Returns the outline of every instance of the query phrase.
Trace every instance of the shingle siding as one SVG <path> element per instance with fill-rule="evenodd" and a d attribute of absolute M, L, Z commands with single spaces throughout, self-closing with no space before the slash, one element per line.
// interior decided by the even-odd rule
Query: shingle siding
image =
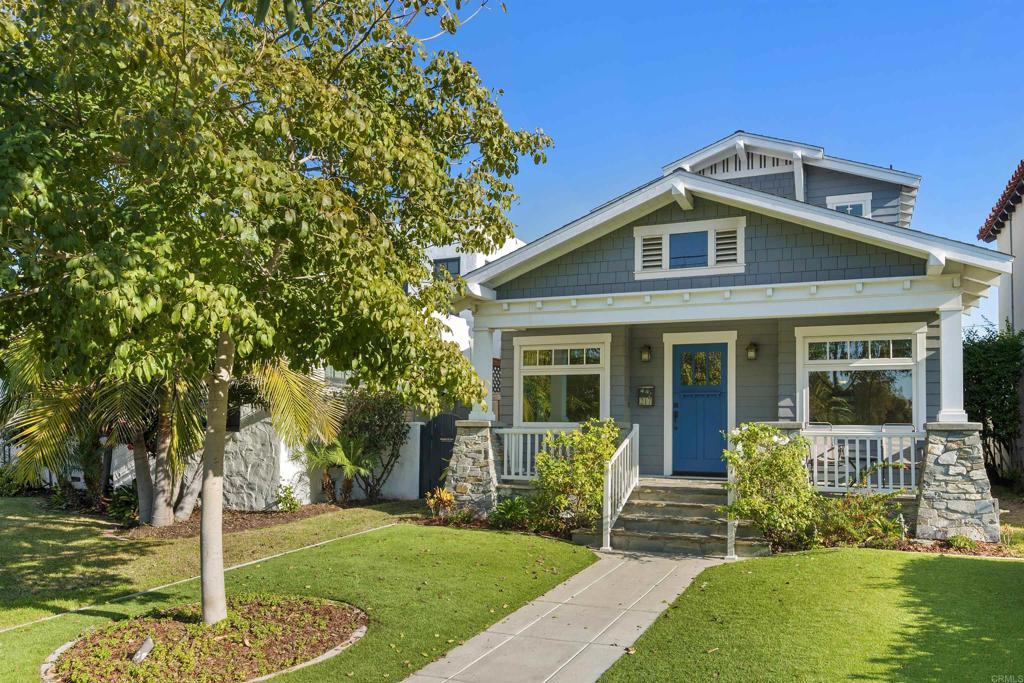
<path fill-rule="evenodd" d="M 900 185 L 817 167 L 805 164 L 805 198 L 807 203 L 824 207 L 828 196 L 851 194 L 868 192 L 872 194 L 871 219 L 895 225 L 899 222 L 899 204 L 901 189 Z"/>
<path fill-rule="evenodd" d="M 685 211 L 673 203 L 534 269 L 496 288 L 500 299 L 734 286 L 922 275 L 926 272 L 924 260 L 882 248 L 696 197 L 693 210 Z M 634 280 L 634 245 L 633 228 L 637 226 L 731 217 L 746 216 L 745 242 L 746 270 L 741 274 L 644 280 Z"/>
<path fill-rule="evenodd" d="M 793 171 L 787 172 L 722 179 L 728 183 L 790 199 L 795 199 L 795 177 Z"/>

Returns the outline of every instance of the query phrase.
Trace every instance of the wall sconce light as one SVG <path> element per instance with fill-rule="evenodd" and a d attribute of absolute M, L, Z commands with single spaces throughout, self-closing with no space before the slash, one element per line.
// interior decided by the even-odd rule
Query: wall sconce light
<path fill-rule="evenodd" d="M 752 361 L 757 359 L 758 347 L 756 343 L 751 342 L 747 345 L 746 350 L 746 355 L 747 359 Z"/>
<path fill-rule="evenodd" d="M 643 345 L 640 350 L 640 358 L 641 362 L 650 362 L 652 358 L 652 348 L 648 345 Z"/>

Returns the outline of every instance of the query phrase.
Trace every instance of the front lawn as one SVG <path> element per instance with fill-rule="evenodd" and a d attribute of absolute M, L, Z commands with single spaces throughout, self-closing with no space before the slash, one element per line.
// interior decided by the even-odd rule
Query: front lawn
<path fill-rule="evenodd" d="M 1019 680 L 1024 673 L 1024 563 L 1014 560 L 998 560 L 859 549 L 833 549 L 781 555 L 718 566 L 703 572 L 636 643 L 636 654 L 620 659 L 601 681 L 833 681 L 837 680 L 970 681 Z"/>
<path fill-rule="evenodd" d="M 402 524 L 298 552 L 227 573 L 228 594 L 259 593 L 308 596 L 350 603 L 364 610 L 370 619 L 366 636 L 342 654 L 323 663 L 276 679 L 283 683 L 301 681 L 398 681 L 591 563 L 595 557 L 590 550 L 562 542 L 527 535 Z M 38 681 L 39 665 L 52 650 L 83 632 L 86 628 L 171 605 L 198 601 L 199 586 L 194 580 L 167 589 L 24 627 L 0 635 L 0 681 Z"/>
<path fill-rule="evenodd" d="M 0 498 L 0 629 L 9 626 L 197 575 L 199 570 L 199 538 L 164 540 L 139 539 L 121 540 L 108 536 L 118 528 L 99 517 L 48 511 L 42 508 L 42 498 Z M 263 557 L 397 521 L 396 515 L 418 510 L 419 503 L 399 502 L 370 507 L 346 509 L 283 525 L 228 534 L 224 538 L 225 559 L 228 566 Z"/>

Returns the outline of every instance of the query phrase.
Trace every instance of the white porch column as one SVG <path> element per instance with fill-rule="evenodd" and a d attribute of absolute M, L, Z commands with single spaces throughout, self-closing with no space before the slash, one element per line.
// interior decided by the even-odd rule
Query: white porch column
<path fill-rule="evenodd" d="M 962 308 L 958 305 L 954 308 L 940 310 L 940 403 L 937 421 L 948 423 L 967 423 L 968 417 L 964 410 L 963 393 L 963 349 L 962 326 Z"/>
<path fill-rule="evenodd" d="M 486 409 L 481 404 L 475 404 L 469 416 L 470 420 L 482 420 L 495 421 L 496 417 L 493 411 L 492 399 L 493 377 L 493 330 L 489 328 L 478 328 L 474 327 L 471 350 L 471 358 L 473 366 L 486 388 Z"/>

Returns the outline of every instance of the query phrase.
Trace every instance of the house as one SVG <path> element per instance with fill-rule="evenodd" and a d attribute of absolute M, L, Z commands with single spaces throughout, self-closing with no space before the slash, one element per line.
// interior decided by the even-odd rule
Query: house
<path fill-rule="evenodd" d="M 1016 211 L 1024 195 L 1024 160 L 1022 160 L 1011 176 L 1004 189 L 978 233 L 978 239 L 987 243 L 995 243 L 999 251 L 1013 255 L 1019 254 L 1024 246 L 1024 212 Z M 1011 273 L 1006 273 L 1000 278 L 998 300 L 999 324 L 1004 326 L 1008 321 L 1014 330 L 1024 329 L 1024 277 L 1016 277 Z"/>
<path fill-rule="evenodd" d="M 1024 160 L 1020 161 L 978 233 L 978 239 L 987 243 L 995 243 L 998 250 L 1011 255 L 1018 255 L 1024 247 L 1024 211 L 1017 210 L 1024 196 Z M 1002 327 L 1008 325 L 1015 331 L 1024 330 L 1024 278 L 1017 267 L 1017 272 L 1007 273 L 1001 276 L 998 287 L 998 325 Z M 1016 462 L 1012 462 L 1013 454 L 1003 453 L 1004 463 L 1012 468 L 1019 468 L 1024 450 L 1024 440 L 1018 440 Z M 1024 416 L 1024 403 L 1020 413 Z"/>
<path fill-rule="evenodd" d="M 723 433 L 744 422 L 769 422 L 809 438 L 808 477 L 823 490 L 846 491 L 870 469 L 869 488 L 924 492 L 917 524 L 919 537 L 941 537 L 962 532 L 990 540 L 997 532 L 997 515 L 984 474 L 976 426 L 963 410 L 961 317 L 1011 268 L 1011 255 L 910 228 L 921 178 L 915 174 L 828 155 L 818 146 L 739 131 L 663 166 L 658 176 L 513 252 L 465 274 L 469 294 L 461 304 L 473 313 L 473 363 L 483 378 L 500 352 L 504 376 L 500 414 L 478 405 L 460 429 L 466 448 L 456 443 L 451 484 L 466 504 L 486 511 L 496 486 L 532 479 L 534 458 L 547 430 L 569 428 L 588 418 L 612 418 L 626 427 L 621 452 L 633 465 L 614 463 L 607 477 L 613 518 L 635 492 L 674 484 L 683 496 L 689 483 L 648 477 L 698 477 L 695 484 L 726 476 Z M 494 331 L 503 331 L 499 350 L 491 347 Z"/>

